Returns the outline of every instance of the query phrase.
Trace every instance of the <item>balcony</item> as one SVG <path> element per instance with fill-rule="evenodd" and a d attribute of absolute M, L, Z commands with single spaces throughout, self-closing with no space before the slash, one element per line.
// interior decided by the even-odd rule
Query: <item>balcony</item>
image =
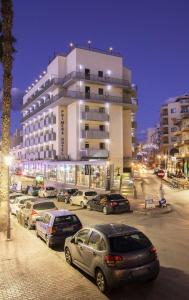
<path fill-rule="evenodd" d="M 85 120 L 96 121 L 108 121 L 109 119 L 109 117 L 107 113 L 103 113 L 93 110 L 95 111 L 82 112 L 81 115 L 81 119 Z"/>
<path fill-rule="evenodd" d="M 183 125 L 181 128 L 181 130 L 185 132 L 188 131 L 189 131 L 189 124 L 185 124 L 187 125 Z"/>
<path fill-rule="evenodd" d="M 90 139 L 107 139 L 109 138 L 109 134 L 108 132 L 95 129 L 92 129 L 88 130 L 82 130 L 81 134 L 81 138 Z"/>
<path fill-rule="evenodd" d="M 131 85 L 128 80 L 117 78 L 112 77 L 105 75 L 101 77 L 97 76 L 99 75 L 91 74 L 86 74 L 83 72 L 79 72 L 73 71 L 65 76 L 63 79 L 63 86 L 66 87 L 67 87 L 72 84 L 76 81 L 87 81 L 96 83 L 101 84 L 111 84 L 117 86 L 117 87 L 128 88 L 132 89 L 131 86 Z"/>
<path fill-rule="evenodd" d="M 59 99 L 63 97 L 72 99 L 85 100 L 89 100 L 89 98 L 91 102 L 97 102 L 102 103 L 106 102 L 111 103 L 122 105 L 135 112 L 136 112 L 138 103 L 136 98 L 131 98 L 133 99 L 128 99 L 124 97 L 106 95 L 102 95 L 91 93 L 92 94 L 87 94 L 83 92 L 75 91 L 70 91 L 64 90 L 60 92 L 57 95 L 53 96 L 34 110 L 32 112 L 28 112 L 27 115 L 24 116 L 21 121 L 22 122 L 26 121 L 26 120 L 50 105 L 55 104 Z"/>
<path fill-rule="evenodd" d="M 106 149 L 83 149 L 80 151 L 81 157 L 82 158 L 108 158 L 109 154 L 108 150 Z"/>

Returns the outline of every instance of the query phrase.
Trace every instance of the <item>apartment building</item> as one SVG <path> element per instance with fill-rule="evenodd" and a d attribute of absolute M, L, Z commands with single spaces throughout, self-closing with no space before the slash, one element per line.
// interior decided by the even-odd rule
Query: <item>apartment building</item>
<path fill-rule="evenodd" d="M 131 71 L 123 65 L 123 57 L 119 54 L 108 51 L 73 46 L 67 55 L 56 55 L 51 61 L 41 76 L 29 87 L 24 96 L 22 109 L 23 143 L 23 165 L 25 172 L 40 173 L 72 183 L 85 180 L 80 178 L 86 171 L 85 165 L 90 166 L 90 174 L 95 177 L 105 177 L 107 162 L 114 174 L 118 170 L 124 171 L 129 168 L 134 150 L 136 122 L 135 117 L 137 109 L 137 100 L 136 89 L 132 84 Z"/>
<path fill-rule="evenodd" d="M 176 133 L 175 131 L 176 142 L 174 145 L 177 150 L 177 153 L 175 153 L 175 171 L 180 172 L 182 172 L 185 176 L 189 177 L 189 99 L 188 97 L 188 101 L 186 101 L 184 106 L 182 107 L 181 114 L 180 118 L 175 119 L 174 122 L 178 127 L 178 129 Z"/>
<path fill-rule="evenodd" d="M 177 140 L 177 138 L 175 135 L 179 128 L 175 122 L 175 119 L 179 119 L 183 117 L 182 116 L 185 110 L 185 108 L 189 100 L 189 95 L 185 94 L 168 100 L 166 104 L 162 105 L 160 113 L 160 150 L 162 154 L 168 155 L 172 153 L 172 151 L 174 155 L 175 144 Z"/>

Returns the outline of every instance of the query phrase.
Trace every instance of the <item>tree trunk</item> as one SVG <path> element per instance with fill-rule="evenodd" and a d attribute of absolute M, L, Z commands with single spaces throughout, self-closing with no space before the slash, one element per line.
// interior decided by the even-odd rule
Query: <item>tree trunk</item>
<path fill-rule="evenodd" d="M 2 104 L 2 163 L 1 182 L 0 193 L 2 204 L 1 202 L 0 226 L 0 230 L 8 226 L 5 221 L 9 219 L 5 217 L 8 213 L 9 193 L 9 170 L 3 158 L 9 154 L 10 148 L 10 123 L 11 101 L 12 75 L 12 65 L 13 57 L 12 59 L 13 46 L 12 29 L 13 19 L 13 15 L 12 0 L 1 0 L 1 7 L 2 29 L 2 37 L 3 35 L 2 43 L 2 47 L 3 51 L 2 56 L 3 78 L 3 82 L 2 89 L 3 87 Z"/>

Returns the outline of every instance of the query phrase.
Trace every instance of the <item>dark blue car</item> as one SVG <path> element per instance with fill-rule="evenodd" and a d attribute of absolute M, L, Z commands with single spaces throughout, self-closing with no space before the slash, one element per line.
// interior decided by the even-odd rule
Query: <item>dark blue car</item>
<path fill-rule="evenodd" d="M 52 211 L 46 212 L 43 216 L 43 217 L 38 218 L 36 224 L 36 235 L 41 238 L 45 240 L 49 248 L 55 245 L 61 244 L 63 245 L 66 238 L 75 234 L 78 230 L 82 228 L 82 225 L 78 217 L 73 213 L 67 210 L 55 210 L 57 211 Z"/>

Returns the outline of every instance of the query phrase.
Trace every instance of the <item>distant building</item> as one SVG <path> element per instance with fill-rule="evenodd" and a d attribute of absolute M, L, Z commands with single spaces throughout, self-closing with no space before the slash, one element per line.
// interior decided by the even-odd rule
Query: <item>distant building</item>
<path fill-rule="evenodd" d="M 175 135 L 179 128 L 177 124 L 173 121 L 176 119 L 181 119 L 187 105 L 188 105 L 189 101 L 189 95 L 185 94 L 168 100 L 167 104 L 162 105 L 160 115 L 160 149 L 161 153 L 167 155 L 174 154 L 175 148 L 174 144 L 175 144 L 177 139 Z"/>
<path fill-rule="evenodd" d="M 22 159 L 23 153 L 22 155 L 23 147 L 23 133 L 21 129 L 16 129 L 15 133 L 11 136 L 10 141 L 10 149 L 11 149 L 10 151 L 13 156 L 14 156 L 15 160 L 17 160 L 21 161 Z"/>

